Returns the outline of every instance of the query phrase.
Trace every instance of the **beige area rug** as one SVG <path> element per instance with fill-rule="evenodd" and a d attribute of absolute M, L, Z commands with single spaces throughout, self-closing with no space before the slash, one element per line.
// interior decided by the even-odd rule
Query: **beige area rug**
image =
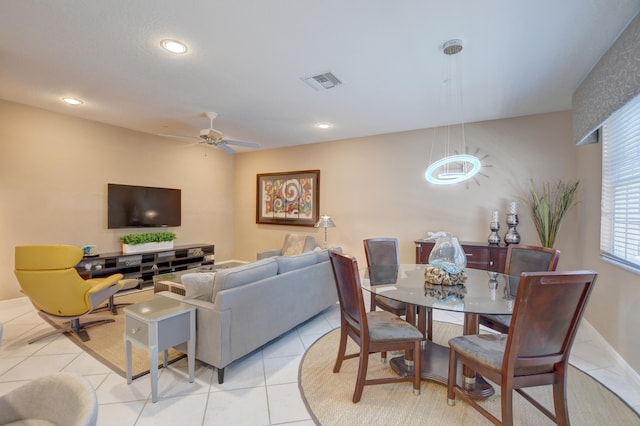
<path fill-rule="evenodd" d="M 65 333 L 67 337 L 89 354 L 122 376 L 126 378 L 126 368 L 123 335 L 124 331 L 124 320 L 123 305 L 118 310 L 118 315 L 114 315 L 108 310 L 100 311 L 89 315 L 81 319 L 81 323 L 100 318 L 114 319 L 115 322 L 98 325 L 87 328 L 90 340 L 84 343 L 75 333 Z M 145 350 L 132 347 L 132 374 L 134 379 L 149 373 L 150 364 L 149 359 L 149 353 Z M 126 294 L 115 298 L 116 304 L 141 302 L 153 298 L 153 289 Z M 173 363 L 187 355 L 172 348 L 169 351 L 169 363 Z M 63 328 L 66 324 L 46 318 L 55 328 Z M 161 352 L 158 363 L 161 368 L 163 356 Z"/>
<path fill-rule="evenodd" d="M 358 359 L 345 360 L 339 373 L 332 372 L 337 352 L 340 332 L 337 328 L 319 339 L 305 354 L 299 370 L 299 387 L 307 408 L 318 425 L 340 425 L 355 424 L 406 425 L 424 424 L 433 425 L 486 425 L 490 422 L 459 398 L 453 407 L 447 405 L 446 387 L 440 384 L 422 380 L 421 395 L 414 396 L 411 383 L 405 382 L 379 385 L 365 386 L 361 401 L 356 404 L 351 403 L 357 372 Z M 574 425 L 640 425 L 640 417 L 612 392 L 587 375 L 571 366 L 569 374 L 568 388 L 570 421 Z M 553 425 L 551 421 L 518 394 L 514 392 L 514 425 Z M 462 327 L 446 323 L 434 322 L 434 341 L 442 344 L 452 337 L 462 334 Z M 379 354 L 371 354 L 367 378 L 382 377 L 394 374 L 388 364 L 381 363 Z M 530 393 L 554 412 L 550 386 L 530 388 Z M 500 418 L 500 388 L 495 385 L 496 394 L 482 404 Z M 350 339 L 348 351 L 357 351 L 357 346 Z"/>

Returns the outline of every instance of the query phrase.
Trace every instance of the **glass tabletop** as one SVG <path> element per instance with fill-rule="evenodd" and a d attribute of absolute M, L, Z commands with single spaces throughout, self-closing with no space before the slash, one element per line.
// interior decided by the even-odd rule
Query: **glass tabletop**
<path fill-rule="evenodd" d="M 463 271 L 467 277 L 465 284 L 451 285 L 433 285 L 425 282 L 424 272 L 428 264 L 401 264 L 399 265 L 384 265 L 360 269 L 362 287 L 364 290 L 402 302 L 437 309 L 459 312 L 478 314 L 512 314 L 519 277 L 511 277 L 507 275 L 488 271 L 468 268 Z"/>

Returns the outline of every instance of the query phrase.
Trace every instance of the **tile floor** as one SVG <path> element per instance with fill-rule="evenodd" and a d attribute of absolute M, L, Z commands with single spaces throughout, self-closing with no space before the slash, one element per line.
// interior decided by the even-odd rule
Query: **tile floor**
<path fill-rule="evenodd" d="M 227 367 L 224 385 L 217 384 L 217 372 L 198 362 L 195 383 L 188 383 L 186 359 L 161 370 L 159 381 L 159 402 L 151 404 L 149 379 L 147 375 L 127 385 L 126 380 L 83 352 L 64 336 L 51 337 L 28 345 L 25 340 L 50 327 L 37 314 L 26 297 L 0 301 L 0 320 L 4 325 L 4 334 L 0 350 L 0 395 L 5 393 L 37 377 L 61 371 L 76 372 L 86 377 L 96 389 L 99 403 L 98 425 L 211 425 L 313 425 L 299 394 L 297 380 L 299 363 L 305 351 L 316 339 L 339 325 L 339 311 L 337 306 L 328 309 L 270 344 Z M 581 329 L 572 352 L 571 363 L 590 374 L 615 392 L 640 413 L 640 378 L 621 363 L 617 354 L 609 349 L 602 338 L 586 323 Z M 461 323 L 461 316 L 435 310 L 435 320 Z"/>

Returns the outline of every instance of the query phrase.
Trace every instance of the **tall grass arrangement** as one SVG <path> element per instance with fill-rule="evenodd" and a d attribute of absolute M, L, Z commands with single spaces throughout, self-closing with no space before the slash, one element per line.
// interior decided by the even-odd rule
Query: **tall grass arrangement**
<path fill-rule="evenodd" d="M 568 210 L 576 204 L 575 195 L 579 188 L 579 181 L 575 181 L 567 183 L 559 181 L 553 185 L 549 183 L 542 184 L 540 189 L 531 179 L 530 196 L 528 202 L 536 229 L 540 239 L 542 246 L 552 248 L 553 246 L 561 224 Z"/>

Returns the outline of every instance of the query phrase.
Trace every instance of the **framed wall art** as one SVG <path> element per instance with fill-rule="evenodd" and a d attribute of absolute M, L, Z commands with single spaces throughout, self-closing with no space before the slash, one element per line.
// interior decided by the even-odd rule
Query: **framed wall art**
<path fill-rule="evenodd" d="M 257 174 L 256 224 L 272 224 L 306 226 L 313 227 L 319 218 L 319 210 L 320 170 L 306 170 L 304 171 Z"/>

